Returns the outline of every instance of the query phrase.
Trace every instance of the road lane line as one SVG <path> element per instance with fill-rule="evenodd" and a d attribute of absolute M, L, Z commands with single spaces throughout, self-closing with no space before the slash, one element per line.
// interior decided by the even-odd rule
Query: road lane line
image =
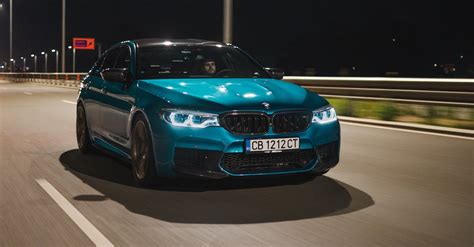
<path fill-rule="evenodd" d="M 79 227 L 89 238 L 96 246 L 113 246 L 113 244 L 89 221 L 57 190 L 45 179 L 35 179 L 37 183 L 41 186 L 56 203 Z"/>
<path fill-rule="evenodd" d="M 24 94 L 31 95 L 34 93 L 28 92 L 24 92 Z"/>
<path fill-rule="evenodd" d="M 468 137 L 460 136 L 445 134 L 429 132 L 413 130 L 404 129 L 391 127 L 379 126 L 367 124 L 364 124 L 347 122 L 340 121 L 341 124 L 358 126 L 376 128 L 388 130 L 393 130 L 405 132 L 415 133 L 420 134 L 433 135 L 438 136 L 455 138 L 462 139 L 470 140 L 474 140 L 474 138 Z"/>
<path fill-rule="evenodd" d="M 74 102 L 66 100 L 62 100 L 62 102 L 70 104 L 72 104 L 76 105 L 76 102 Z"/>

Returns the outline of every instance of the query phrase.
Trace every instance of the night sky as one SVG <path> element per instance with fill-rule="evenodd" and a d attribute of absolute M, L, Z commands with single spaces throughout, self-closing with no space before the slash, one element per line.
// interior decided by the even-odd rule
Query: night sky
<path fill-rule="evenodd" d="M 318 75 L 338 75 L 381 76 L 388 72 L 399 72 L 400 76 L 440 76 L 440 71 L 433 65 L 452 64 L 456 67 L 455 77 L 472 77 L 474 45 L 474 7 L 470 6 L 468 1 L 391 1 L 307 0 L 287 1 L 253 0 L 234 0 L 234 43 L 250 53 L 266 66 L 283 68 L 290 74 L 304 74 L 306 67 Z M 163 38 L 196 38 L 221 41 L 223 0 L 176 0 L 172 1 L 150 0 L 125 1 L 121 0 L 67 0 L 67 44 L 72 44 L 72 37 L 93 37 L 106 48 L 121 40 L 156 37 Z M 61 48 L 61 0 L 14 0 L 14 57 L 28 56 L 32 53 Z M 0 14 L 0 61 L 8 61 L 9 33 L 8 0 L 0 0 L 4 4 Z M 95 51 L 77 51 L 77 71 L 88 71 L 97 55 Z M 51 54 L 49 59 L 50 71 L 54 70 L 54 60 Z M 71 57 L 68 52 L 67 63 L 70 71 Z M 38 68 L 42 68 L 43 60 L 40 56 Z"/>

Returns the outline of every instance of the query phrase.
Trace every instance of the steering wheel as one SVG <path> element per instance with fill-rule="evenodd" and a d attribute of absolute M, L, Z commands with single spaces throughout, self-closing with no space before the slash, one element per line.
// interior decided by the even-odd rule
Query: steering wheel
<path fill-rule="evenodd" d="M 233 72 L 233 70 L 229 69 L 225 69 L 221 70 L 214 75 L 216 77 L 221 75 L 226 74 L 230 72 Z"/>

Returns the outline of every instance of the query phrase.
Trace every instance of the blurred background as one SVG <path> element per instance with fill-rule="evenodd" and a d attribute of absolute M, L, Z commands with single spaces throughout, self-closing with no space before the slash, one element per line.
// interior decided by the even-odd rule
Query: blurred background
<path fill-rule="evenodd" d="M 474 13 L 469 1 L 422 0 L 418 1 L 378 1 L 374 0 L 358 1 L 336 0 L 261 1 L 240 0 L 234 1 L 233 22 L 233 42 L 254 56 L 265 66 L 283 68 L 288 75 L 360 76 L 443 77 L 474 77 L 473 51 L 474 47 L 474 33 L 471 28 L 474 23 Z M 110 45 L 123 40 L 152 37 L 171 38 L 195 38 L 222 41 L 223 0 L 207 0 L 203 1 L 185 0 L 166 1 L 146 0 L 128 1 L 124 0 L 106 1 L 81 0 L 67 2 L 67 45 L 71 45 L 73 37 L 94 37 L 104 52 Z M 60 48 L 61 32 L 61 1 L 53 0 L 32 1 L 28 0 L 15 0 L 13 23 L 13 57 L 28 57 L 27 67 L 31 69 L 33 61 L 28 55 Z M 8 13 L 8 0 L 0 0 L 4 4 L 0 14 L 0 62 L 9 60 Z M 77 56 L 76 71 L 87 71 L 98 55 L 93 51 L 81 51 Z M 72 51 L 68 50 L 68 71 L 72 71 L 71 65 Z M 49 70 L 54 71 L 54 62 L 48 64 Z M 42 63 L 42 58 L 38 56 L 38 63 Z"/>
<path fill-rule="evenodd" d="M 417 1 L 379 1 L 373 0 L 359 1 L 337 0 L 260 1 L 238 0 L 233 2 L 233 32 L 232 43 L 247 51 L 266 67 L 281 68 L 289 76 L 382 77 L 474 78 L 474 33 L 472 29 L 474 22 L 474 10 L 468 1 L 421 0 Z M 167 1 L 145 0 L 129 1 L 125 0 L 103 1 L 82 0 L 78 1 L 67 1 L 66 10 L 66 72 L 87 72 L 99 55 L 112 45 L 122 40 L 157 37 L 162 38 L 193 38 L 223 41 L 224 0 L 183 0 Z M 61 49 L 62 0 L 14 0 L 12 55 L 16 62 L 13 71 L 33 72 L 35 61 L 37 65 L 37 72 L 56 72 L 54 52 Z M 470 107 L 395 102 L 391 101 L 343 98 L 326 95 L 341 115 L 353 117 L 444 126 L 468 129 L 474 129 L 474 109 Z M 3 61 L 0 71 L 10 71 L 9 54 L 9 0 L 0 0 L 0 61 Z M 77 50 L 75 57 L 75 71 L 73 67 L 73 50 L 71 46 L 73 37 L 95 37 L 96 50 Z M 45 63 L 46 53 L 50 54 L 49 63 Z M 315 92 L 321 88 L 313 88 Z"/>
<path fill-rule="evenodd" d="M 299 0 L 291 1 L 255 0 L 0 0 L 0 246 L 107 246 L 108 241 L 117 246 L 362 246 L 473 246 L 474 200 L 473 194 L 474 134 L 474 0 Z M 283 80 L 297 84 L 324 97 L 336 108 L 341 128 L 341 158 L 338 166 L 325 176 L 257 177 L 253 179 L 193 180 L 186 177 L 181 180 L 165 181 L 156 187 L 141 188 L 134 185 L 131 166 L 117 159 L 97 153 L 84 155 L 77 149 L 76 128 L 78 90 L 97 57 L 115 43 L 126 39 L 153 38 L 193 38 L 220 41 L 229 40 L 256 58 L 263 66 L 282 69 L 285 73 Z M 134 100 L 114 92 L 121 85 L 116 82 L 107 97 L 99 96 L 108 93 L 105 85 L 96 97 L 129 105 Z M 82 50 L 73 38 L 95 38 L 90 50 Z M 207 155 L 198 162 L 206 166 Z M 199 147 L 197 140 L 188 147 Z"/>

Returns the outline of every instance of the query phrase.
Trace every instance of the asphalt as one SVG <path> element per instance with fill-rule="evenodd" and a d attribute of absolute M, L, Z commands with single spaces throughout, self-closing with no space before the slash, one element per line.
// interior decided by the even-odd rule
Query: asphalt
<path fill-rule="evenodd" d="M 81 155 L 77 149 L 75 137 L 75 104 L 77 90 L 37 85 L 0 82 L 0 246 L 93 246 L 94 242 L 36 181 L 44 178 L 104 236 L 115 246 L 473 246 L 474 229 L 473 188 L 474 140 L 362 126 L 342 123 L 342 151 L 340 164 L 323 177 L 300 176 L 236 180 L 232 179 L 218 181 L 182 179 L 167 182 L 163 185 L 145 189 L 134 186 L 129 165 L 110 157 L 101 155 Z"/>

